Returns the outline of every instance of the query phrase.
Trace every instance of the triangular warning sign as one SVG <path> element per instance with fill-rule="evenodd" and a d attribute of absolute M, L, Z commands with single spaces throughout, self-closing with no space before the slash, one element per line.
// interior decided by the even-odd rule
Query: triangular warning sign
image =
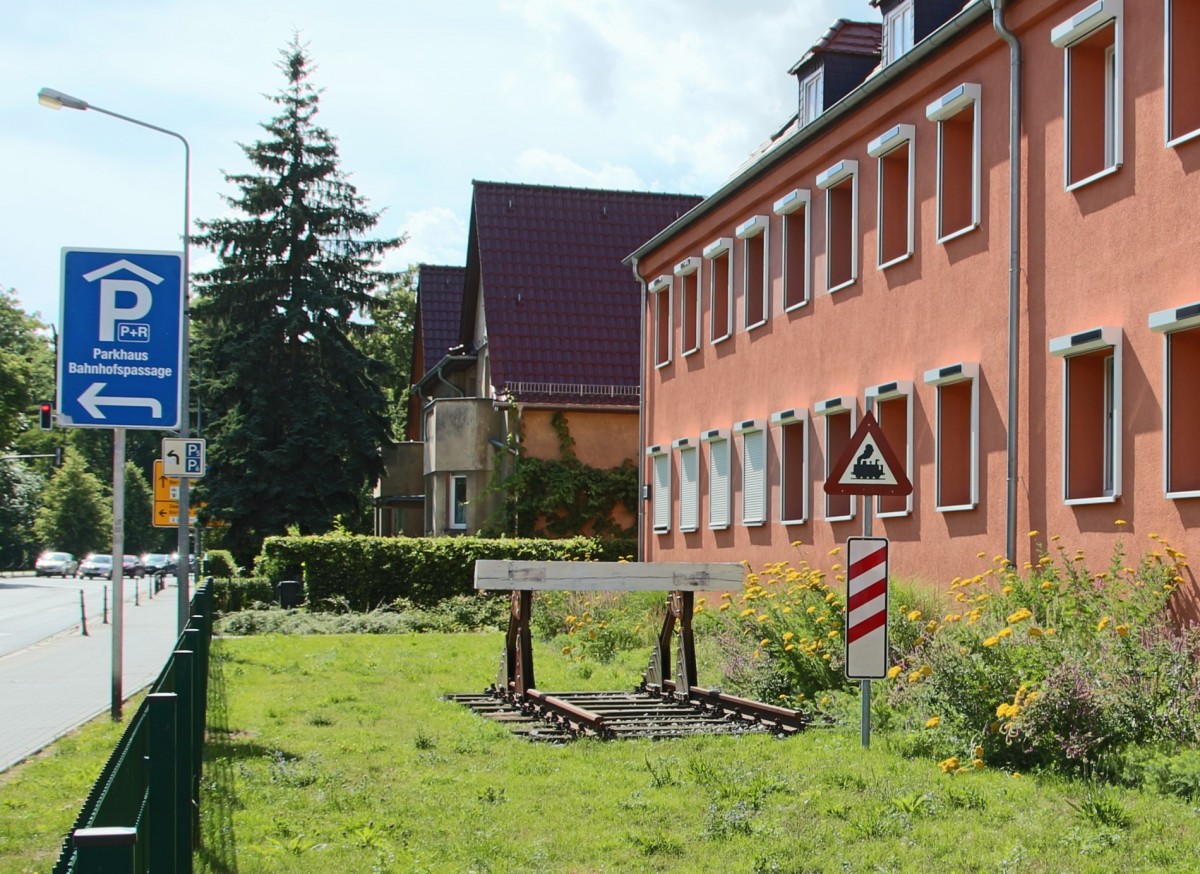
<path fill-rule="evenodd" d="M 831 495 L 865 495 L 906 496 L 914 490 L 906 474 L 903 463 L 896 457 L 871 411 L 867 411 L 844 452 L 832 467 L 824 485 L 824 491 Z"/>

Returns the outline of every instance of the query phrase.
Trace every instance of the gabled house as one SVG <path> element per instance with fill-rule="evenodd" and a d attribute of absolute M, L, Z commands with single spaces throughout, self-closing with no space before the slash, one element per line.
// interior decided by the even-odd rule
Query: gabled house
<path fill-rule="evenodd" d="M 415 390 L 409 396 L 406 440 L 383 447 L 385 474 L 375 487 L 375 533 L 380 536 L 421 536 L 424 532 L 424 481 L 421 397 Z M 419 264 L 417 270 L 415 322 L 410 374 L 437 374 L 445 372 L 451 347 L 456 345 L 460 327 L 465 268 L 457 266 Z"/>
<path fill-rule="evenodd" d="M 1033 564 L 1054 534 L 1096 562 L 1122 540 L 1132 556 L 1160 537 L 1188 552 L 1200 529 L 1200 453 L 1195 452 L 1200 374 L 1200 248 L 1189 243 L 1200 201 L 1200 61 L 1193 45 L 1200 23 L 1198 0 L 881 0 L 884 54 L 880 68 L 808 124 L 783 133 L 697 208 L 637 248 L 629 258 L 645 284 L 645 469 L 651 495 L 641 532 L 647 561 L 749 561 L 755 566 L 789 557 L 794 541 L 822 556 L 864 530 L 860 501 L 823 490 L 857 426 L 870 410 L 914 485 L 913 494 L 873 499 L 873 533 L 890 538 L 892 575 L 944 583 L 979 571 L 979 555 Z M 1181 605 L 1193 617 L 1200 615 L 1200 587 L 1188 571 Z"/>
<path fill-rule="evenodd" d="M 492 488 L 523 457 L 558 458 L 563 430 L 568 430 L 578 460 L 601 469 L 638 458 L 640 299 L 640 286 L 622 259 L 636 246 L 688 212 L 701 198 L 685 195 L 599 190 L 475 181 L 461 299 L 454 335 L 439 334 L 438 344 L 450 343 L 440 356 L 425 341 L 423 367 L 415 370 L 414 394 L 420 406 L 410 438 L 423 441 L 424 529 L 431 534 L 477 531 L 492 520 L 503 496 Z M 448 326 L 449 313 L 438 307 L 439 316 L 422 319 L 422 329 L 430 333 Z M 634 525 L 636 507 L 622 509 L 626 527 Z"/>

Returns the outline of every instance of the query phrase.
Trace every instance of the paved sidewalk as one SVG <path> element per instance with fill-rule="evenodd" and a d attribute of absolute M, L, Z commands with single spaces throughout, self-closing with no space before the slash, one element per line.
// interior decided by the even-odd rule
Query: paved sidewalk
<path fill-rule="evenodd" d="M 112 694 L 112 626 L 89 619 L 87 638 L 75 631 L 62 634 L 0 659 L 0 772 L 8 769 L 94 717 L 110 711 Z M 123 611 L 123 665 L 122 694 L 126 699 L 153 681 L 161 670 L 177 639 L 178 590 L 170 583 L 150 601 L 143 597 L 139 607 L 127 602 Z M 127 718 L 133 714 L 126 705 L 122 716 Z"/>

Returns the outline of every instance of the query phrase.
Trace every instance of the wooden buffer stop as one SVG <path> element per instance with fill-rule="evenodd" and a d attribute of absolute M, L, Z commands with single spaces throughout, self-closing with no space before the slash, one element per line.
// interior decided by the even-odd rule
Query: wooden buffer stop
<path fill-rule="evenodd" d="M 481 694 L 448 696 L 482 715 L 509 724 L 514 732 L 536 740 L 561 741 L 583 736 L 606 738 L 631 737 L 667 737 L 698 733 L 769 732 L 786 735 L 804 728 L 807 719 L 798 711 L 730 695 L 697 685 L 696 654 L 692 623 L 696 593 L 738 591 L 742 587 L 744 567 L 737 563 L 673 563 L 553 562 L 480 560 L 476 562 L 475 589 L 511 591 L 507 634 L 496 683 Z M 631 691 L 547 692 L 536 688 L 531 629 L 532 598 L 536 591 L 636 591 L 660 590 L 666 593 L 665 617 L 641 683 Z"/>

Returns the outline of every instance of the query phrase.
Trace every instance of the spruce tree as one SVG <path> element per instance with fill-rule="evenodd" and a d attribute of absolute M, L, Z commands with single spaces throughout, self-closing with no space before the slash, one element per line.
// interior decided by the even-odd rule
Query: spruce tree
<path fill-rule="evenodd" d="M 304 533 L 324 533 L 338 516 L 352 517 L 363 510 L 364 496 L 382 471 L 380 447 L 388 435 L 388 408 L 379 382 L 382 369 L 353 341 L 368 331 L 375 291 L 394 277 L 375 268 L 379 259 L 403 239 L 366 239 L 379 220 L 340 169 L 335 138 L 315 123 L 320 93 L 308 81 L 312 68 L 305 49 L 296 38 L 281 54 L 286 86 L 271 99 L 280 113 L 263 125 L 267 138 L 242 148 L 256 172 L 225 175 L 239 193 L 225 200 L 240 215 L 198 223 L 201 231 L 194 241 L 216 253 L 220 266 L 199 277 L 192 312 L 196 328 L 193 365 L 203 416 L 202 435 L 208 439 L 208 474 L 198 482 L 198 497 L 208 503 L 201 516 L 224 521 L 223 541 L 243 562 L 254 557 L 263 537 L 295 527 Z"/>

